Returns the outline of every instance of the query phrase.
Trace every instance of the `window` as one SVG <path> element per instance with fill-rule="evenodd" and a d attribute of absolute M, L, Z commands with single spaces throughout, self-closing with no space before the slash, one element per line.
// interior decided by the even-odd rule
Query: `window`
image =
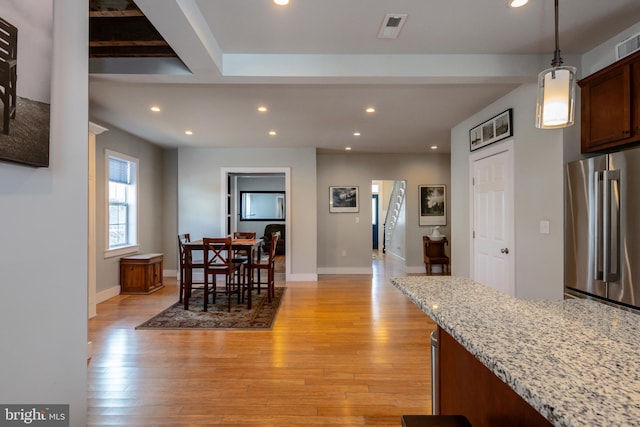
<path fill-rule="evenodd" d="M 137 181 L 138 159 L 106 150 L 106 168 L 108 175 L 108 203 L 107 216 L 108 220 L 107 235 L 107 252 L 112 256 L 137 250 Z"/>

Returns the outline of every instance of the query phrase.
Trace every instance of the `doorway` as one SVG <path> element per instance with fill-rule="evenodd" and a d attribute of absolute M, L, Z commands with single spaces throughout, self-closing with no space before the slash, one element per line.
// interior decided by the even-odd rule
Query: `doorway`
<path fill-rule="evenodd" d="M 405 261 L 406 221 L 405 198 L 406 180 L 372 180 L 372 229 L 373 249 L 374 257 L 378 254 L 392 256 L 402 261 Z M 378 244 L 377 249 L 375 249 L 375 243 L 376 239 Z"/>
<path fill-rule="evenodd" d="M 238 213 L 236 198 L 239 194 L 235 184 L 237 176 L 255 177 L 284 176 L 285 198 L 285 250 L 285 254 L 290 254 L 292 249 L 292 233 L 287 231 L 291 230 L 291 172 L 289 167 L 235 167 L 233 168 L 221 168 L 221 206 L 225 206 L 225 214 L 221 220 L 220 229 L 230 234 L 234 231 L 238 231 Z M 286 280 L 289 280 L 291 273 L 291 262 L 292 256 L 285 256 L 285 274 Z M 257 234 L 261 237 L 261 232 Z"/>
<path fill-rule="evenodd" d="M 372 250 L 378 250 L 379 246 L 379 239 L 378 235 L 379 231 L 378 223 L 379 221 L 379 217 L 378 200 L 379 198 L 378 194 L 372 194 Z"/>
<path fill-rule="evenodd" d="M 471 277 L 476 281 L 494 288 L 515 297 L 514 213 L 513 154 L 513 141 L 510 141 L 470 157 L 471 194 L 472 222 L 471 226 L 473 231 L 471 254 Z"/>

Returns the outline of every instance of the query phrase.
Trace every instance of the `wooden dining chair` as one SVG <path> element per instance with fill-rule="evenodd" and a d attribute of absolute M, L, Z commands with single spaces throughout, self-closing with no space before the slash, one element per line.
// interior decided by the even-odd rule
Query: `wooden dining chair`
<path fill-rule="evenodd" d="M 234 249 L 234 253 L 233 258 L 234 262 L 242 264 L 242 271 L 243 279 L 245 283 L 249 280 L 248 271 L 250 264 L 254 262 L 251 258 L 251 250 L 247 249 Z M 257 232 L 239 232 L 237 231 L 233 233 L 233 239 L 256 239 Z"/>
<path fill-rule="evenodd" d="M 226 295 L 228 300 L 228 311 L 231 312 L 231 299 L 235 293 L 238 297 L 238 303 L 240 303 L 241 291 L 243 284 L 241 280 L 240 269 L 242 263 L 233 261 L 232 237 L 226 237 L 224 238 L 203 238 L 204 266 L 204 298 L 203 311 L 207 311 L 209 295 L 212 295 L 212 300 L 215 304 L 216 293 L 222 293 Z M 224 290 L 217 290 L 217 275 L 223 276 L 225 285 Z"/>
<path fill-rule="evenodd" d="M 256 232 L 237 232 L 237 231 L 233 233 L 233 239 L 256 239 Z M 243 249 L 235 249 L 234 252 L 234 258 L 246 257 L 247 261 L 250 255 L 251 255 L 249 250 Z"/>
<path fill-rule="evenodd" d="M 252 267 L 257 270 L 257 274 L 253 274 L 255 287 L 260 291 L 262 285 L 267 284 L 267 292 L 268 302 L 270 303 L 275 296 L 275 259 L 277 247 L 278 236 L 273 236 L 272 240 L 271 240 L 267 259 L 263 263 L 261 259 L 254 263 Z M 259 271 L 266 270 L 267 274 L 267 282 L 261 282 Z"/>
<path fill-rule="evenodd" d="M 191 297 L 194 283 L 199 285 L 198 289 L 203 289 L 203 280 L 195 281 L 193 279 L 193 269 L 204 269 L 204 262 L 199 260 L 194 262 L 191 252 L 185 250 L 185 244 L 190 242 L 190 233 L 178 234 L 179 260 L 179 302 L 182 302 L 186 291 L 187 298 Z M 191 272 L 190 277 L 186 277 L 186 273 L 189 269 Z"/>

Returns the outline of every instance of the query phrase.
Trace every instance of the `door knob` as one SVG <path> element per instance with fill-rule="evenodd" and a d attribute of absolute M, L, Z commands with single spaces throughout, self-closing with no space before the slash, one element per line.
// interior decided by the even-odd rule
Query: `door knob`
<path fill-rule="evenodd" d="M 508 254 L 509 253 L 509 249 L 507 248 L 503 248 L 499 251 L 504 254 Z"/>

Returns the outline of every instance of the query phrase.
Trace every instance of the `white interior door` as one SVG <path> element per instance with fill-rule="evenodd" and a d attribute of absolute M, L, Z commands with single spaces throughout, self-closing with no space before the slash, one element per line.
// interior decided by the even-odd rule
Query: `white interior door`
<path fill-rule="evenodd" d="M 472 260 L 472 278 L 476 281 L 494 288 L 515 297 L 513 236 L 514 232 L 513 155 L 512 144 L 508 143 L 504 146 L 477 155 L 472 158 L 473 219 Z"/>

